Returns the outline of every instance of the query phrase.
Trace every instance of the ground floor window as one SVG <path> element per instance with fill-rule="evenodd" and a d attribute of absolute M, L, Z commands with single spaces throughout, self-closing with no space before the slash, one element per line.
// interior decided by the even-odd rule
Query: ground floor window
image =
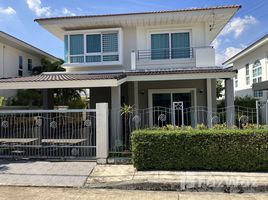
<path fill-rule="evenodd" d="M 263 92 L 264 91 L 254 90 L 254 96 L 255 98 L 259 98 L 263 97 Z"/>

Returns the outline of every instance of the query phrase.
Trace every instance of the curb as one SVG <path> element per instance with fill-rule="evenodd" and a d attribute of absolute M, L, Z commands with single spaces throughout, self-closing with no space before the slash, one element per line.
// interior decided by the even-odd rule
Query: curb
<path fill-rule="evenodd" d="M 103 183 L 93 184 L 89 184 L 85 186 L 85 188 L 98 189 L 115 189 L 132 190 L 136 190 L 159 191 L 176 191 L 199 192 L 213 192 L 236 193 L 263 193 L 268 192 L 268 184 L 255 184 L 253 183 L 249 185 L 236 184 L 238 185 L 230 184 L 217 184 L 213 186 L 210 184 L 194 182 L 180 182 L 168 181 L 162 182 L 140 181 L 125 181 L 123 182 Z"/>

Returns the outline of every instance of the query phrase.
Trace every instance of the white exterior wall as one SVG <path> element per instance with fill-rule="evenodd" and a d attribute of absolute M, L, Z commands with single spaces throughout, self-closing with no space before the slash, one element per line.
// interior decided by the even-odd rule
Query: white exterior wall
<path fill-rule="evenodd" d="M 262 81 L 264 81 L 268 80 L 268 71 L 267 66 L 268 68 L 267 62 L 268 48 L 268 44 L 265 44 L 259 48 L 234 62 L 233 64 L 234 68 L 238 70 L 237 76 L 238 80 L 238 87 L 235 87 L 235 92 L 236 96 L 247 96 L 245 95 L 253 96 L 252 83 L 253 85 L 253 66 L 255 61 L 258 60 L 261 62 L 262 68 Z M 249 66 L 250 84 L 246 85 L 246 70 L 245 66 L 246 64 L 249 64 Z M 267 92 L 263 91 L 263 99 L 267 99 Z"/>
<path fill-rule="evenodd" d="M 90 66 L 90 64 L 80 64 L 84 66 L 79 66 L 79 64 L 73 64 L 66 65 L 66 69 L 68 72 L 77 71 L 106 71 L 114 71 L 131 70 L 131 51 L 144 50 L 151 50 L 151 33 L 159 33 L 163 32 L 167 33 L 172 32 L 190 32 L 190 47 L 202 47 L 198 49 L 202 50 L 202 48 L 210 45 L 209 41 L 209 35 L 206 30 L 207 28 L 205 23 L 193 23 L 191 24 L 179 24 L 161 25 L 129 27 L 121 27 L 122 31 L 122 45 L 123 49 L 122 54 L 122 65 L 108 65 L 104 63 L 97 66 Z M 205 54 L 209 55 L 206 60 L 202 57 L 200 62 L 196 61 L 196 53 L 194 49 L 194 58 L 163 60 L 142 60 L 137 63 L 137 69 L 148 69 L 163 68 L 163 66 L 170 67 L 196 67 L 198 62 L 201 67 L 206 67 L 215 66 L 215 53 L 214 49 L 210 48 L 204 48 Z M 80 32 L 78 30 L 74 32 L 77 34 Z M 86 32 L 84 29 L 81 33 Z M 71 34 L 71 32 L 65 32 L 67 33 Z M 197 59 L 200 59 L 200 55 L 199 57 Z"/>
<path fill-rule="evenodd" d="M 28 66 L 28 59 L 32 59 L 32 66 L 40 66 L 41 58 L 39 58 L 35 56 L 15 48 L 2 43 L 0 43 L 0 78 L 16 77 L 18 76 L 19 64 L 19 56 L 23 56 L 23 76 L 27 76 L 29 75 Z M 0 90 L 0 96 L 4 96 L 6 98 L 16 95 L 16 90 Z"/>

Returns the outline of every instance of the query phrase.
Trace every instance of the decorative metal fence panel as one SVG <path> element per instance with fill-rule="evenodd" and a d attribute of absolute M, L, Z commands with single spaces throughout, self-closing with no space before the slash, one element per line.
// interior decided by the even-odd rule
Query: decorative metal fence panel
<path fill-rule="evenodd" d="M 168 125 L 172 125 L 180 127 L 185 126 L 190 126 L 196 128 L 200 124 L 208 125 L 209 121 L 212 126 L 219 124 L 225 124 L 226 127 L 227 120 L 226 117 L 230 108 L 221 108 L 210 111 L 209 112 L 207 107 L 191 107 L 185 108 L 179 104 L 172 107 L 174 108 L 160 107 L 155 107 L 143 109 L 133 110 L 127 113 L 121 113 L 121 123 L 116 123 L 122 126 L 115 129 L 122 132 L 122 138 L 111 138 L 111 140 L 115 140 L 115 145 L 110 147 L 110 153 L 116 153 L 125 152 L 130 150 L 130 138 L 132 131 L 139 129 L 153 128 L 162 127 Z M 266 109 L 263 107 L 249 108 L 243 107 L 235 106 L 230 109 L 234 111 L 233 115 L 231 115 L 234 126 L 241 128 L 247 124 L 253 124 L 257 125 L 266 123 L 266 119 L 264 118 Z M 120 110 L 112 110 L 111 113 L 116 113 L 120 112 Z"/>
<path fill-rule="evenodd" d="M 16 157 L 39 158 L 55 158 L 76 159 L 95 158 L 96 154 L 96 110 L 24 110 L 22 111 L 0 111 L 0 157 Z"/>

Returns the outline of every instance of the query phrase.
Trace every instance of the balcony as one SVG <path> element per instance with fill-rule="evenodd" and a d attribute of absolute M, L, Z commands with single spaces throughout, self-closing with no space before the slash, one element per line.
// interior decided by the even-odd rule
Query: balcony
<path fill-rule="evenodd" d="M 178 48 L 158 49 L 140 50 L 132 51 L 131 58 L 131 70 L 141 69 L 174 68 L 197 67 L 211 67 L 215 66 L 215 51 L 213 47 L 209 46 L 210 47 L 196 47 Z"/>

